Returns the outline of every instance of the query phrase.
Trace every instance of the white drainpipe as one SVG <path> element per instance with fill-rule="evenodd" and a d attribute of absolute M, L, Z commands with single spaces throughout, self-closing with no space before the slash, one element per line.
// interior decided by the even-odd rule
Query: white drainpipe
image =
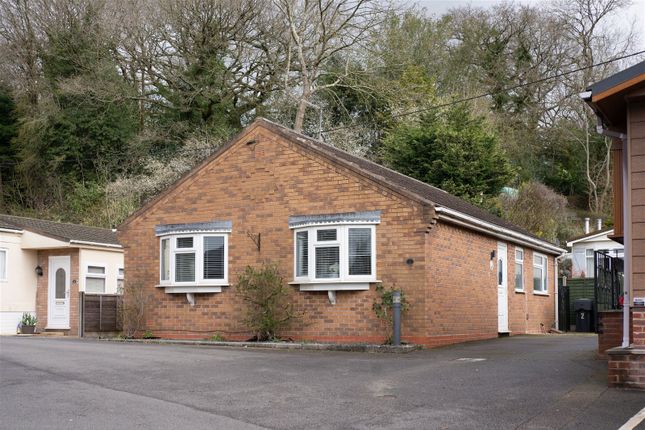
<path fill-rule="evenodd" d="M 628 172 L 629 162 L 629 148 L 627 134 L 610 131 L 604 128 L 601 118 L 598 116 L 597 132 L 602 135 L 621 139 L 623 146 L 622 171 L 622 195 L 623 217 L 623 234 L 624 256 L 624 276 L 623 319 L 623 334 L 622 347 L 627 349 L 630 345 L 630 327 L 629 323 L 630 315 L 630 311 L 632 300 L 630 295 L 631 283 L 631 233 L 629 200 L 629 186 L 628 182 L 629 178 Z"/>

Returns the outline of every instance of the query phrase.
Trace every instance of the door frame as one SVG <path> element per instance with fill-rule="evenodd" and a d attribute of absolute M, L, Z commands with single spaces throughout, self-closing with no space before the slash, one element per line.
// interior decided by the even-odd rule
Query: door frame
<path fill-rule="evenodd" d="M 70 328 L 71 317 L 70 313 L 71 297 L 71 256 L 67 255 L 68 256 L 49 256 L 48 261 L 48 266 L 47 303 L 48 309 L 46 329 L 64 329 L 69 330 Z M 52 319 L 53 313 L 55 297 L 55 271 L 53 269 L 55 263 L 57 263 L 65 268 L 67 273 L 65 289 L 66 311 L 67 316 L 65 324 Z"/>
<path fill-rule="evenodd" d="M 498 333 L 510 333 L 509 326 L 508 285 L 508 247 L 506 243 L 502 242 L 498 242 L 497 247 L 497 253 L 498 255 L 496 269 L 497 300 L 498 306 Z M 500 268 L 500 262 L 502 262 L 502 270 L 501 274 L 502 279 L 502 283 L 499 282 Z M 504 310 L 504 313 L 499 311 Z"/>

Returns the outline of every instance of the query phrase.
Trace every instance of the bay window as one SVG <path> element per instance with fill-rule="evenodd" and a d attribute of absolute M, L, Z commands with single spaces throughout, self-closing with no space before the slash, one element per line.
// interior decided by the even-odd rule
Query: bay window
<path fill-rule="evenodd" d="M 199 233 L 201 234 L 163 236 L 160 241 L 160 278 L 161 284 L 182 285 L 227 285 L 227 249 L 228 235 L 219 233 Z"/>
<path fill-rule="evenodd" d="M 159 287 L 164 288 L 166 293 L 186 293 L 188 297 L 195 293 L 218 293 L 222 291 L 221 286 L 228 286 L 228 241 L 232 228 L 232 221 L 209 221 L 193 223 L 157 225 L 154 230 L 159 239 Z M 190 297 L 189 302 L 194 303 L 194 299 Z"/>
<path fill-rule="evenodd" d="M 301 290 L 355 290 L 369 289 L 369 282 L 376 282 L 376 251 L 375 244 L 376 220 L 369 224 L 365 221 L 360 223 L 349 223 L 341 224 L 292 226 L 294 233 L 294 283 L 301 285 Z"/>

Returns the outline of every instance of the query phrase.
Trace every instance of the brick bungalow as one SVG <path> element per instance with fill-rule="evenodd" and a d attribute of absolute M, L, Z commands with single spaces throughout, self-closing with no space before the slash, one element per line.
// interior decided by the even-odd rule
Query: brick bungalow
<path fill-rule="evenodd" d="M 144 328 L 162 337 L 205 337 L 218 332 L 228 339 L 244 339 L 250 337 L 242 321 L 243 305 L 235 293 L 236 274 L 248 265 L 257 266 L 267 259 L 276 262 L 292 287 L 292 300 L 305 316 L 282 335 L 296 339 L 344 342 L 382 342 L 386 333 L 372 310 L 377 282 L 403 290 L 410 307 L 403 320 L 403 340 L 433 346 L 495 337 L 501 334 L 543 333 L 554 325 L 556 294 L 556 257 L 562 253 L 561 249 L 446 192 L 263 119 L 258 119 L 221 149 L 127 219 L 117 231 L 124 250 L 128 281 L 149 292 Z"/>

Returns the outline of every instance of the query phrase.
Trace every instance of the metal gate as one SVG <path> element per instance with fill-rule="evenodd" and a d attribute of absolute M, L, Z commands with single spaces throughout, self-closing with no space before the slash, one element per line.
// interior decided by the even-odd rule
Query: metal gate
<path fill-rule="evenodd" d="M 566 277 L 561 277 L 563 278 L 558 278 L 558 330 L 563 331 L 569 331 L 571 322 L 569 320 L 569 290 L 566 281 Z"/>
<path fill-rule="evenodd" d="M 621 309 L 623 304 L 624 260 L 623 262 L 624 252 L 621 248 L 616 250 L 603 250 L 594 252 L 594 269 L 595 273 L 594 292 L 594 304 L 595 326 L 597 331 L 598 323 L 598 315 L 600 311 Z"/>

